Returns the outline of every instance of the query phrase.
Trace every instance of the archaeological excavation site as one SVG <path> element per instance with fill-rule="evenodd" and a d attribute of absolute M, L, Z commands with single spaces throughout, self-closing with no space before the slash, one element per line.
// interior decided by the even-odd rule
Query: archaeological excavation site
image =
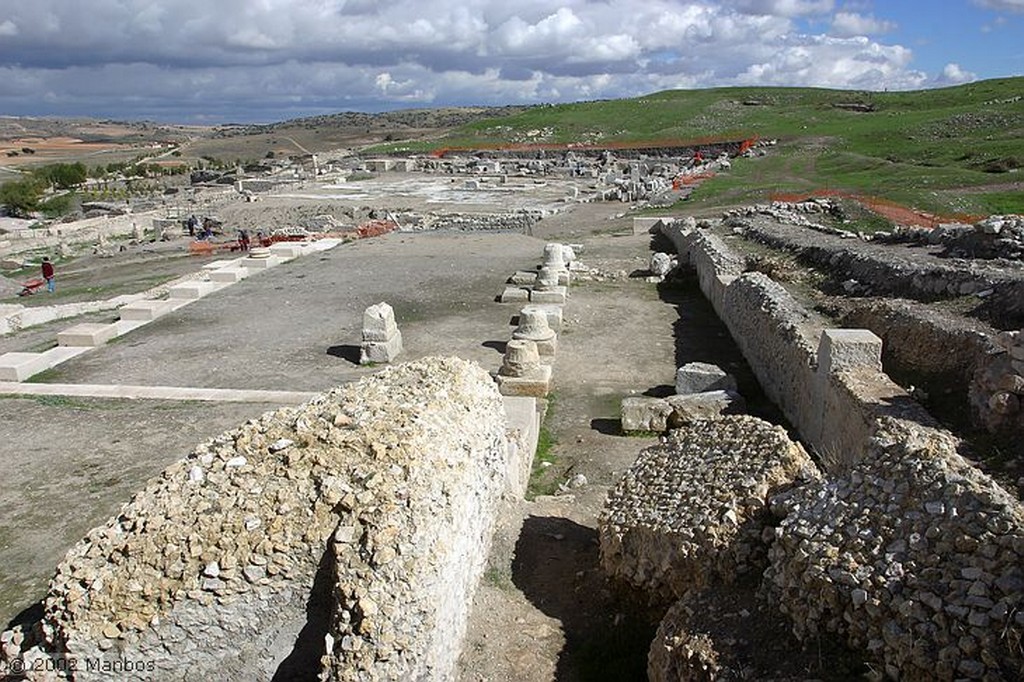
<path fill-rule="evenodd" d="M 161 193 L 84 204 L 74 218 L 42 224 L 7 216 L 0 232 L 0 418 L 5 430 L 0 470 L 0 677 L 11 680 L 265 680 L 490 682 L 524 680 L 1021 680 L 1024 670 L 1024 216 L 924 214 L 834 190 L 704 204 L 702 194 L 786 155 L 786 140 L 749 135 L 672 143 L 450 147 L 423 154 L 400 147 L 272 156 L 258 165 L 199 169 Z M 55 263 L 55 292 L 36 278 L 44 255 Z"/>

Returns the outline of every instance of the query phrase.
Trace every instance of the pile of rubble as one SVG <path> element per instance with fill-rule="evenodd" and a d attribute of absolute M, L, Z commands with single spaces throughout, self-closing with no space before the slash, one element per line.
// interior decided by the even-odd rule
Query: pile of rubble
<path fill-rule="evenodd" d="M 1024 515 L 1020 502 L 956 454 L 957 442 L 946 433 L 895 420 L 883 419 L 871 443 L 869 456 L 845 475 L 798 488 L 774 500 L 773 511 L 781 518 L 770 553 L 771 563 L 764 580 L 774 600 L 791 618 L 797 635 L 806 640 L 821 632 L 836 632 L 883 663 L 892 679 L 1020 679 L 1024 669 Z"/>
<path fill-rule="evenodd" d="M 894 243 L 909 243 L 921 245 L 943 245 L 950 256 L 962 258 L 999 259 L 1014 261 L 1024 261 L 1024 216 L 1016 215 L 992 215 L 971 225 L 955 224 L 945 224 L 932 228 L 898 228 L 892 232 L 878 236 L 879 241 Z"/>
<path fill-rule="evenodd" d="M 534 224 L 538 222 L 544 215 L 542 211 L 525 209 L 509 213 L 487 214 L 454 213 L 446 214 L 431 214 L 423 219 L 420 229 L 439 230 L 466 231 L 472 232 L 481 231 L 502 231 L 528 233 Z"/>
<path fill-rule="evenodd" d="M 645 449 L 610 493 L 599 523 L 602 566 L 606 571 L 664 600 L 678 599 L 689 590 L 718 579 L 729 583 L 739 575 L 762 572 L 767 564 L 767 547 L 762 538 L 764 530 L 772 524 L 767 504 L 771 496 L 792 486 L 800 477 L 817 477 L 816 468 L 801 446 L 791 441 L 782 429 L 750 416 L 734 416 L 699 421 L 669 433 L 662 443 Z"/>
<path fill-rule="evenodd" d="M 628 396 L 621 401 L 621 428 L 623 432 L 661 432 L 703 419 L 710 419 L 729 414 L 742 414 L 746 407 L 744 399 L 738 394 L 735 378 L 718 367 L 707 363 L 691 362 L 677 369 L 675 381 L 675 394 L 664 398 L 641 396 Z"/>
<path fill-rule="evenodd" d="M 722 214 L 726 225 L 739 229 L 747 226 L 743 219 L 758 217 L 767 217 L 779 223 L 798 226 L 848 239 L 859 237 L 857 233 L 841 229 L 813 220 L 809 216 L 825 216 L 840 217 L 842 212 L 833 200 L 826 198 L 814 198 L 801 202 L 774 202 L 770 204 L 761 204 L 728 210 Z"/>

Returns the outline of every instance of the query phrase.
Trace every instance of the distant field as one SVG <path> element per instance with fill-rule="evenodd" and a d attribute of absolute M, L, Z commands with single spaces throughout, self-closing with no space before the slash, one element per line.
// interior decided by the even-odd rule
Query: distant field
<path fill-rule="evenodd" d="M 105 121 L 0 118 L 0 180 L 11 177 L 10 168 L 60 161 L 98 165 L 145 156 L 153 161 L 173 157 L 188 163 L 204 157 L 230 162 L 357 148 L 369 153 L 422 153 L 443 148 L 490 148 L 510 145 L 650 143 L 687 142 L 709 138 L 735 140 L 755 137 L 779 140 L 766 156 L 737 162 L 730 171 L 702 184 L 689 200 L 692 205 L 706 208 L 765 200 L 774 195 L 826 190 L 875 197 L 938 215 L 1024 212 L 1024 77 L 984 81 L 951 88 L 892 93 L 798 88 L 724 88 L 692 91 L 672 90 L 630 99 L 528 107 L 404 110 L 379 114 L 341 113 L 260 126 L 205 128 Z M 153 150 L 153 142 L 173 143 L 162 152 Z"/>
<path fill-rule="evenodd" d="M 936 213 L 1024 212 L 1020 170 L 1024 161 L 1024 78 L 1005 78 L 942 89 L 886 93 L 797 88 L 727 88 L 693 91 L 667 91 L 631 99 L 536 107 L 514 116 L 471 123 L 432 143 L 397 143 L 381 148 L 420 151 L 444 147 L 466 147 L 532 143 L 589 143 L 688 140 L 710 137 L 743 139 L 755 136 L 780 141 L 767 157 L 736 163 L 731 172 L 704 184 L 690 200 L 698 206 L 762 200 L 775 193 L 830 189 L 875 196 Z"/>

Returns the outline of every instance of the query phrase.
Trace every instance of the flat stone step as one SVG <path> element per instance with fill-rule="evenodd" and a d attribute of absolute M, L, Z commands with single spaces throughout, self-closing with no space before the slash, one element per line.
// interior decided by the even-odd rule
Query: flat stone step
<path fill-rule="evenodd" d="M 287 404 L 301 404 L 314 398 L 319 393 L 290 391 L 153 386 L 123 385 L 110 385 L 22 383 L 13 383 L 0 378 L 0 394 L 31 395 L 57 395 L 61 396 L 124 399 L 187 400 L 215 402 L 233 402 Z"/>
<path fill-rule="evenodd" d="M 90 351 L 92 347 L 84 346 L 57 346 L 46 351 L 41 354 L 48 364 L 48 368 L 52 368 L 66 361 Z"/>
<path fill-rule="evenodd" d="M 281 264 L 286 261 L 279 256 L 271 255 L 270 257 L 264 258 L 248 258 L 242 259 L 241 264 L 243 266 L 250 269 L 257 270 L 268 269 Z"/>
<path fill-rule="evenodd" d="M 152 321 L 180 307 L 180 302 L 168 300 L 141 300 L 125 305 L 118 309 L 121 320 L 128 321 Z"/>
<path fill-rule="evenodd" d="M 117 335 L 117 329 L 114 323 L 82 323 L 57 333 L 57 341 L 59 346 L 74 346 L 95 347 L 103 345 Z"/>
<path fill-rule="evenodd" d="M 239 258 L 234 258 L 236 259 L 224 260 L 219 260 L 213 261 L 202 266 L 202 269 L 207 271 L 218 270 L 230 267 L 237 267 L 239 261 L 243 259 Z"/>
<path fill-rule="evenodd" d="M 202 281 L 194 281 L 181 284 L 171 287 L 168 291 L 169 298 L 179 300 L 195 300 L 203 297 L 226 286 L 226 284 L 218 282 Z"/>
<path fill-rule="evenodd" d="M 230 267 L 212 271 L 209 274 L 210 281 L 218 283 L 234 283 L 248 277 L 251 273 L 249 268 L 238 266 L 236 267 Z"/>
<path fill-rule="evenodd" d="M 149 323 L 149 321 L 139 320 L 121 320 L 114 323 L 116 330 L 116 336 L 121 336 L 144 326 Z"/>
<path fill-rule="evenodd" d="M 48 360 L 42 353 L 11 352 L 0 355 L 0 381 L 13 382 L 22 382 L 34 375 L 51 368 Z"/>
<path fill-rule="evenodd" d="M 294 258 L 299 257 L 309 252 L 309 248 L 300 243 L 280 242 L 274 244 L 269 247 L 272 255 L 284 258 Z"/>

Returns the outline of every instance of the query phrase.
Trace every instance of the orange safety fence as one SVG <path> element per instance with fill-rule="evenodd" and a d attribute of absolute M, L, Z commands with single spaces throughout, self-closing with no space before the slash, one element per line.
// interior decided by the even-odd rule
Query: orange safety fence
<path fill-rule="evenodd" d="M 705 172 L 690 174 L 681 174 L 672 179 L 672 188 L 675 190 L 681 189 L 683 186 L 698 185 L 705 180 L 715 177 L 715 172 Z"/>
<path fill-rule="evenodd" d="M 832 189 L 811 192 L 795 193 L 774 193 L 769 196 L 772 201 L 797 203 L 816 197 L 838 197 L 854 201 L 875 213 L 899 225 L 922 227 L 934 227 L 943 223 L 960 223 L 971 224 L 981 220 L 984 216 L 958 213 L 952 214 L 935 214 L 904 206 L 891 200 Z"/>

